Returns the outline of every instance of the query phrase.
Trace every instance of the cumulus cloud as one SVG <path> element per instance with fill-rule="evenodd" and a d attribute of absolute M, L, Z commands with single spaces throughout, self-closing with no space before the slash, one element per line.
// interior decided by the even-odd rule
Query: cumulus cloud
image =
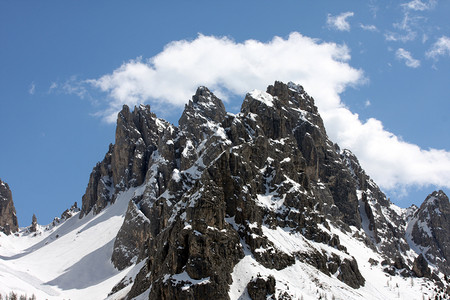
<path fill-rule="evenodd" d="M 401 60 L 405 62 L 406 66 L 413 68 L 416 68 L 420 66 L 420 61 L 416 59 L 413 58 L 410 52 L 402 48 L 398 48 L 396 52 L 396 57 Z"/>
<path fill-rule="evenodd" d="M 432 46 L 429 51 L 426 52 L 426 56 L 430 58 L 436 59 L 440 56 L 444 56 L 446 55 L 450 56 L 450 38 L 446 36 L 443 36 L 437 40 Z"/>
<path fill-rule="evenodd" d="M 450 187 L 450 152 L 444 150 L 430 149 L 426 150 L 422 149 L 416 145 L 403 141 L 391 132 L 385 130 L 381 122 L 373 118 L 363 123 L 359 120 L 357 115 L 344 108 L 338 108 L 327 112 L 326 120 L 328 124 L 333 124 L 336 128 L 333 132 L 338 143 L 350 149 L 357 155 L 366 171 L 382 187 L 388 189 L 396 189 L 410 185 L 422 186 L 431 185 Z"/>
<path fill-rule="evenodd" d="M 349 31 L 350 29 L 350 25 L 347 20 L 347 18 L 354 16 L 354 12 L 345 12 L 333 17 L 332 15 L 328 14 L 327 19 L 327 25 L 331 28 L 341 31 Z"/>
<path fill-rule="evenodd" d="M 264 89 L 275 80 L 300 82 L 305 86 L 327 96 L 322 100 L 339 103 L 336 92 L 340 92 L 350 84 L 356 84 L 363 78 L 362 72 L 351 67 L 345 62 L 350 59 L 349 50 L 346 46 L 332 43 L 325 43 L 292 32 L 287 39 L 276 37 L 266 43 L 254 40 L 248 40 L 239 44 L 228 38 L 200 35 L 192 41 L 182 40 L 169 43 L 161 53 L 147 60 L 139 58 L 127 62 L 111 73 L 89 82 L 95 87 L 108 94 L 110 99 L 109 107 L 101 113 L 110 122 L 115 122 L 116 114 L 124 103 L 132 106 L 151 99 L 155 103 L 163 103 L 183 106 L 199 85 L 207 86 L 220 96 L 226 99 L 228 95 L 242 95 L 255 88 Z M 327 85 L 317 86 L 321 82 L 327 82 Z"/>
<path fill-rule="evenodd" d="M 366 171 L 383 187 L 389 189 L 396 189 L 400 186 L 431 184 L 450 187 L 450 153 L 444 150 L 424 149 L 404 141 L 384 129 L 380 121 L 373 119 L 364 122 L 341 103 L 340 94 L 348 87 L 360 84 L 365 81 L 363 72 L 349 65 L 350 51 L 346 46 L 315 40 L 297 33 L 292 33 L 286 38 L 274 37 L 271 41 L 265 42 L 250 40 L 239 43 L 229 38 L 199 35 L 196 39 L 176 41 L 167 45 L 162 52 L 147 60 L 138 58 L 125 63 L 111 73 L 87 82 L 95 89 L 107 94 L 109 106 L 100 113 L 107 121 L 115 122 L 116 114 L 123 104 L 133 105 L 146 102 L 155 105 L 167 104 L 183 106 L 200 85 L 208 86 L 217 95 L 223 97 L 238 95 L 242 97 L 253 88 L 264 89 L 276 80 L 291 81 L 302 84 L 308 93 L 314 97 L 324 120 L 330 138 L 344 148 L 349 148 L 357 155 Z"/>

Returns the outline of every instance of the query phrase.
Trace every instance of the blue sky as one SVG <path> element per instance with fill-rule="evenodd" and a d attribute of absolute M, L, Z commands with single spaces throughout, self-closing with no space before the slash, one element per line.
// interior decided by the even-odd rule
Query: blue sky
<path fill-rule="evenodd" d="M 157 1 L 0 1 L 0 93 L 1 115 L 0 178 L 10 184 L 21 227 L 30 224 L 33 212 L 37 215 L 39 223 L 46 224 L 76 201 L 80 204 L 92 169 L 114 141 L 114 114 L 124 104 L 148 103 L 158 115 L 176 124 L 185 103 L 198 85 L 206 85 L 223 98 L 228 110 L 236 113 L 246 92 L 255 88 L 262 89 L 276 80 L 291 80 L 303 85 L 316 100 L 331 139 L 356 153 L 363 166 L 395 203 L 403 207 L 421 203 L 429 193 L 438 188 L 450 191 L 450 22 L 450 1 L 372 1 Z"/>

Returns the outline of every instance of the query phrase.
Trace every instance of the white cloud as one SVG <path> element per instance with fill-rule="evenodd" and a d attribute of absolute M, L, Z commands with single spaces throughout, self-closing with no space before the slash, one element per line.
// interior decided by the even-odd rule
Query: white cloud
<path fill-rule="evenodd" d="M 417 37 L 418 34 L 416 30 L 422 28 L 422 24 L 425 19 L 421 16 L 411 14 L 408 10 L 404 11 L 402 20 L 393 24 L 393 28 L 397 31 L 387 31 L 385 34 L 385 39 L 388 41 L 399 41 L 404 42 L 414 41 Z"/>
<path fill-rule="evenodd" d="M 83 99 L 84 98 L 88 95 L 88 92 L 84 82 L 83 81 L 79 81 L 76 76 L 73 76 L 65 82 L 63 84 L 59 85 L 55 83 L 52 83 L 50 87 L 50 92 L 58 88 L 60 88 L 64 93 L 77 95 L 79 97 Z"/>
<path fill-rule="evenodd" d="M 398 48 L 396 52 L 396 57 L 401 60 L 405 62 L 406 66 L 413 68 L 416 68 L 420 66 L 420 61 L 416 59 L 413 58 L 410 52 L 402 48 Z"/>
<path fill-rule="evenodd" d="M 446 36 L 443 36 L 437 40 L 432 46 L 429 51 L 426 52 L 426 56 L 430 58 L 436 59 L 440 56 L 450 55 L 450 38 Z"/>
<path fill-rule="evenodd" d="M 326 86 L 317 88 L 320 93 L 329 95 L 323 99 L 339 103 L 336 91 L 342 92 L 348 84 L 355 84 L 362 79 L 362 72 L 351 67 L 345 62 L 350 59 L 349 50 L 346 46 L 323 42 L 293 32 L 287 39 L 276 37 L 266 43 L 253 40 L 237 43 L 228 38 L 200 35 L 192 41 L 181 40 L 168 44 L 162 52 L 148 60 L 140 58 L 127 62 L 111 73 L 98 79 L 89 81 L 94 86 L 109 95 L 110 101 L 108 109 L 102 112 L 109 122 L 114 122 L 118 111 L 124 103 L 132 106 L 151 99 L 155 103 L 167 103 L 175 105 L 184 105 L 199 85 L 207 86 L 220 96 L 226 98 L 228 94 L 241 95 L 255 88 L 264 89 L 275 80 L 302 82 L 305 87 L 312 88 L 320 82 L 327 82 Z"/>
<path fill-rule="evenodd" d="M 52 82 L 49 88 L 48 93 L 50 93 L 56 89 L 58 88 L 58 84 L 56 82 Z"/>
<path fill-rule="evenodd" d="M 110 74 L 88 81 L 92 86 L 108 95 L 109 106 L 99 114 L 111 122 L 115 121 L 117 111 L 125 104 L 132 106 L 140 103 L 149 102 L 153 105 L 169 104 L 183 107 L 199 85 L 206 85 L 219 96 L 243 95 L 254 88 L 263 89 L 277 79 L 286 82 L 290 80 L 303 85 L 308 93 L 313 96 L 323 118 L 330 138 L 344 148 L 349 148 L 355 153 L 370 176 L 385 189 L 396 189 L 410 185 L 436 185 L 450 187 L 450 152 L 434 149 L 424 150 L 416 145 L 405 142 L 384 129 L 380 121 L 373 119 L 363 122 L 343 105 L 339 96 L 347 87 L 365 82 L 362 71 L 351 67 L 348 63 L 350 58 L 349 49 L 345 46 L 323 42 L 303 36 L 298 33 L 293 33 L 287 38 L 274 37 L 271 41 L 265 43 L 254 40 L 249 40 L 239 43 L 227 38 L 199 35 L 196 39 L 188 41 L 183 40 L 170 43 L 160 53 L 148 60 L 140 58 L 125 63 Z"/>
<path fill-rule="evenodd" d="M 355 14 L 352 12 L 346 12 L 340 14 L 336 16 L 331 16 L 333 15 L 328 14 L 327 19 L 327 25 L 331 28 L 341 31 L 349 31 L 350 29 L 350 25 L 347 20 L 347 18 L 351 17 Z"/>
<path fill-rule="evenodd" d="M 414 0 L 407 3 L 401 5 L 409 10 L 418 11 L 422 11 L 429 10 L 435 7 L 437 1 L 433 0 L 431 0 L 427 2 L 423 2 L 420 0 Z"/>
<path fill-rule="evenodd" d="M 378 31 L 377 27 L 374 25 L 368 25 L 360 24 L 360 27 L 364 30 L 374 32 Z"/>
<path fill-rule="evenodd" d="M 377 16 L 377 14 L 379 10 L 379 8 L 375 3 L 376 0 L 375 1 L 371 0 L 370 0 L 368 6 L 370 11 L 371 11 L 373 18 L 376 18 Z"/>
<path fill-rule="evenodd" d="M 34 80 L 30 85 L 30 87 L 28 91 L 30 95 L 34 95 L 35 94 L 36 86 L 34 82 Z"/>
<path fill-rule="evenodd" d="M 409 30 L 408 31 L 403 33 L 395 32 L 388 31 L 384 36 L 387 41 L 392 41 L 397 42 L 395 41 L 407 42 L 415 40 L 417 36 L 417 33 L 413 31 Z"/>
<path fill-rule="evenodd" d="M 350 149 L 357 155 L 368 174 L 373 177 L 378 184 L 384 188 L 394 190 L 410 185 L 422 186 L 429 185 L 436 185 L 444 187 L 450 187 L 450 152 L 444 150 L 430 149 L 426 150 L 422 149 L 416 145 L 403 141 L 392 133 L 386 131 L 380 121 L 372 118 L 363 123 L 359 120 L 357 115 L 344 108 L 339 108 L 327 112 L 327 122 L 336 125 L 335 133 L 338 143 Z"/>
<path fill-rule="evenodd" d="M 422 40 L 423 40 L 428 28 L 427 23 L 428 20 L 427 15 L 425 12 L 434 8 L 437 2 L 434 0 L 426 1 L 416 0 L 408 2 L 400 5 L 402 13 L 402 19 L 397 22 L 393 23 L 393 29 L 386 32 L 385 37 L 387 41 L 394 41 L 409 42 L 415 40 L 418 36 L 422 35 Z"/>
<path fill-rule="evenodd" d="M 369 107 L 371 104 L 371 102 L 368 98 L 365 102 L 365 107 Z"/>

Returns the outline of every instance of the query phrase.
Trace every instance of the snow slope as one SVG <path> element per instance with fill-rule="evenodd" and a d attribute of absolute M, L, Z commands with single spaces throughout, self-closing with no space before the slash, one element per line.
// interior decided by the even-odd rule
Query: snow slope
<path fill-rule="evenodd" d="M 342 244 L 347 246 L 350 255 L 357 260 L 359 268 L 366 281 L 364 286 L 358 289 L 353 289 L 336 278 L 336 274 L 327 276 L 310 265 L 296 260 L 295 264 L 282 270 L 268 269 L 261 265 L 253 256 L 250 250 L 243 241 L 245 256 L 235 267 L 232 276 L 233 282 L 230 288 L 229 295 L 231 300 L 251 300 L 246 289 L 247 283 L 252 280 L 255 273 L 264 278 L 272 276 L 276 279 L 275 296 L 282 299 L 282 295 L 288 295 L 294 299 L 375 299 L 379 300 L 394 299 L 406 299 L 411 300 L 434 299 L 435 294 L 433 290 L 434 285 L 425 279 L 415 277 L 407 278 L 400 276 L 391 276 L 384 272 L 381 265 L 371 265 L 369 258 L 375 259 L 380 262 L 382 258 L 379 254 L 370 249 L 362 242 L 338 229 L 331 226 L 331 232 L 321 225 L 321 229 L 329 233 L 338 235 Z M 274 244 L 279 250 L 289 253 L 310 248 L 320 249 L 326 252 L 335 252 L 334 248 L 324 244 L 306 240 L 301 234 L 290 232 L 289 228 L 282 228 L 270 229 L 263 226 L 263 232 Z M 352 235 L 356 233 L 363 233 L 352 226 Z"/>
<path fill-rule="evenodd" d="M 95 216 L 91 213 L 80 220 L 77 214 L 60 224 L 46 231 L 41 225 L 36 235 L 29 233 L 26 229 L 22 229 L 18 235 L 0 235 L 0 294 L 5 295 L 12 291 L 18 294 L 36 295 L 37 299 L 105 299 L 112 288 L 116 284 L 125 276 L 132 271 L 131 267 L 120 272 L 114 268 L 110 261 L 115 238 L 123 222 L 129 200 L 136 194 L 142 193 L 143 187 L 128 190 L 118 195 L 116 202 Z"/>
<path fill-rule="evenodd" d="M 36 295 L 37 299 L 118 299 L 127 293 L 131 285 L 114 295 L 108 297 L 109 292 L 124 276 L 133 277 L 140 268 L 140 265 L 130 267 L 120 272 L 114 268 L 110 261 L 115 237 L 123 221 L 129 200 L 134 196 L 142 193 L 143 187 L 131 189 L 119 195 L 115 203 L 109 206 L 97 215 L 90 214 L 79 220 L 78 213 L 63 223 L 49 230 L 41 229 L 37 235 L 29 234 L 24 228 L 17 236 L 0 234 L 0 294 L 4 295 L 12 291 L 18 294 Z M 294 265 L 280 271 L 265 268 L 254 259 L 250 251 L 246 249 L 245 256 L 235 267 L 232 275 L 233 279 L 229 294 L 231 299 L 250 299 L 246 291 L 246 285 L 251 279 L 252 274 L 258 273 L 263 277 L 274 276 L 276 280 L 276 295 L 280 296 L 285 293 L 297 299 L 315 299 L 319 296 L 329 299 L 399 299 L 420 299 L 424 296 L 433 297 L 432 285 L 420 278 L 408 279 L 398 276 L 390 276 L 383 272 L 381 266 L 373 266 L 368 262 L 370 257 L 381 262 L 381 257 L 356 239 L 333 227 L 330 232 L 325 227 L 320 228 L 340 237 L 341 243 L 347 246 L 350 255 L 356 258 L 361 272 L 366 280 L 365 286 L 356 290 L 352 289 L 333 276 L 327 276 L 308 264 L 297 261 Z M 335 250 L 327 245 L 306 240 L 299 234 L 281 228 L 271 229 L 263 227 L 264 234 L 273 242 L 275 246 L 286 253 L 313 248 L 329 251 Z M 352 228 L 354 234 L 357 230 Z"/>

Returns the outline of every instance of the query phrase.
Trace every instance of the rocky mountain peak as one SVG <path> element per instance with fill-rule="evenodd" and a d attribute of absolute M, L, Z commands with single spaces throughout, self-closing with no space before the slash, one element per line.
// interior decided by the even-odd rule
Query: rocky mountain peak
<path fill-rule="evenodd" d="M 224 106 L 223 102 L 212 93 L 208 88 L 202 86 L 197 89 L 196 94 L 192 96 L 192 99 L 186 105 L 183 113 L 179 121 L 180 129 L 184 130 L 191 131 L 192 127 L 204 125 L 208 122 L 221 123 L 225 117 L 227 113 Z"/>
<path fill-rule="evenodd" d="M 408 226 L 408 234 L 414 248 L 426 258 L 430 264 L 434 265 L 448 274 L 450 271 L 450 204 L 448 196 L 441 190 L 430 194 L 415 213 Z"/>
<path fill-rule="evenodd" d="M 82 205 L 80 217 L 82 217 L 93 209 L 94 213 L 98 212 L 102 209 L 109 203 L 114 202 L 118 192 L 122 191 L 131 187 L 139 186 L 144 182 L 152 156 L 157 149 L 161 150 L 168 145 L 161 142 L 165 135 L 171 135 L 175 132 L 172 125 L 165 121 L 157 118 L 155 114 L 151 112 L 149 105 L 142 105 L 136 106 L 132 112 L 127 105 L 124 105 L 118 115 L 114 145 L 110 145 L 109 150 L 102 162 L 98 163 L 92 171 L 86 192 L 82 200 Z"/>
<path fill-rule="evenodd" d="M 192 97 L 192 102 L 199 105 L 207 107 L 210 106 L 214 105 L 218 108 L 224 108 L 223 105 L 222 101 L 216 97 L 215 96 L 208 88 L 204 86 L 201 86 L 197 88 L 196 92 Z"/>
<path fill-rule="evenodd" d="M 207 87 L 202 86 L 198 88 L 196 92 L 185 106 L 185 110 L 184 113 L 188 113 L 193 112 L 199 113 L 203 116 L 206 117 L 212 121 L 221 122 L 226 114 L 226 111 L 223 102 L 212 93 Z M 192 115 L 193 118 L 196 115 Z"/>
<path fill-rule="evenodd" d="M 424 206 L 428 206 L 429 210 L 433 213 L 439 214 L 441 213 L 441 209 L 447 212 L 448 214 L 448 210 L 450 206 L 448 196 L 441 190 L 437 191 L 435 191 L 428 196 L 422 205 Z"/>
<path fill-rule="evenodd" d="M 127 105 L 118 113 L 115 143 L 110 145 L 104 159 L 93 168 L 82 204 L 80 219 L 89 214 L 104 213 L 81 220 L 66 221 L 78 212 L 77 202 L 47 227 L 39 225 L 34 214 L 27 232 L 22 230 L 16 235 L 41 236 L 35 245 L 2 263 L 0 277 L 13 276 L 53 298 L 99 298 L 111 289 L 107 299 L 235 300 L 240 299 L 359 299 L 426 298 L 447 299 L 450 292 L 449 269 L 450 203 L 443 191 L 432 192 L 420 207 L 400 208 L 391 203 L 364 170 L 351 150 L 342 150 L 329 139 L 314 101 L 299 84 L 276 82 L 264 91 L 255 90 L 247 94 L 238 114 L 226 113 L 222 101 L 205 87 L 200 87 L 186 106 L 177 127 L 155 116 L 148 105 L 135 106 L 132 111 Z M 24 269 L 8 271 L 8 265 L 29 268 L 30 259 L 42 258 L 41 254 L 46 257 L 42 266 L 51 268 L 54 257 L 59 257 L 55 279 L 37 282 L 37 277 Z M 11 218 L 5 221 L 4 216 L 15 216 L 9 186 L 0 180 L 0 230 L 11 232 Z M 78 277 L 92 270 L 96 272 L 79 282 Z M 111 270 L 110 261 L 117 270 Z"/>
<path fill-rule="evenodd" d="M 301 109 L 307 111 L 317 113 L 317 109 L 314 105 L 314 100 L 306 93 L 301 85 L 297 85 L 291 82 L 287 84 L 277 81 L 274 84 L 267 87 L 266 91 L 254 90 L 248 94 L 244 100 L 242 112 L 249 112 L 248 108 L 256 107 L 252 100 L 257 100 L 256 105 L 263 104 L 267 107 L 273 107 L 274 109 L 291 108 Z"/>
<path fill-rule="evenodd" d="M 241 115 L 248 116 L 251 118 L 259 120 L 261 124 L 255 128 L 256 134 L 266 136 L 272 139 L 277 139 L 291 135 L 293 133 L 303 137 L 306 133 L 313 139 L 321 143 L 326 141 L 327 137 L 323 122 L 315 107 L 313 98 L 308 95 L 300 85 L 296 85 L 292 83 L 287 84 L 277 81 L 273 85 L 269 85 L 266 91 L 254 90 L 246 95 L 241 108 Z"/>
<path fill-rule="evenodd" d="M 299 84 L 276 82 L 264 91 L 254 90 L 246 95 L 239 114 L 227 114 L 221 100 L 205 87 L 200 87 L 186 105 L 177 128 L 158 118 L 145 106 L 136 107 L 132 113 L 127 106 L 119 113 L 115 144 L 111 146 L 103 161 L 94 168 L 83 202 L 83 211 L 99 211 L 121 191 L 132 192 L 123 224 L 115 238 L 112 262 L 120 270 L 145 260 L 126 298 L 131 299 L 149 290 L 149 299 L 229 299 L 229 291 L 240 292 L 245 290 L 256 299 L 261 296 L 255 291 L 264 286 L 263 297 L 276 291 L 281 282 L 268 275 L 305 264 L 354 289 L 364 286 L 366 281 L 357 264 L 368 264 L 367 257 L 358 261 L 352 254 L 360 255 L 341 243 L 341 239 L 354 239 L 375 253 L 370 263 L 376 265 L 382 260 L 383 271 L 393 276 L 412 276 L 414 270 L 427 274 L 425 261 L 414 259 L 405 236 L 405 212 L 391 203 L 364 171 L 355 155 L 348 150 L 341 151 L 328 137 L 314 101 Z M 237 278 L 233 273 L 246 274 L 244 278 Z M 419 216 L 418 212 L 410 210 L 410 215 Z M 261 270 L 263 277 L 251 270 Z M 285 299 L 296 299 L 293 294 Z M 123 288 L 120 284 L 114 290 Z"/>
<path fill-rule="evenodd" d="M 197 148 L 206 149 L 206 144 L 214 143 L 216 139 L 220 139 L 226 136 L 221 124 L 227 115 L 223 102 L 213 94 L 210 90 L 205 87 L 199 87 L 193 97 L 185 106 L 185 108 L 179 120 L 179 128 L 180 134 L 177 139 L 180 154 L 179 169 L 184 170 L 190 168 L 199 157 L 200 152 L 196 151 Z M 212 155 L 205 159 L 213 159 Z M 211 136 L 212 140 L 208 140 Z"/>
<path fill-rule="evenodd" d="M 280 99 L 284 106 L 291 106 L 291 103 L 295 105 L 300 109 L 312 113 L 317 114 L 318 110 L 314 103 L 314 99 L 307 94 L 302 86 L 291 82 L 285 84 L 279 81 L 275 81 L 274 85 L 269 85 L 267 89 L 267 93 L 271 94 L 271 95 Z"/>
<path fill-rule="evenodd" d="M 338 279 L 353 287 L 361 287 L 365 282 L 354 259 L 345 255 L 341 258 L 328 255 L 306 242 L 308 250 L 280 250 L 263 231 L 280 227 L 292 234 L 301 232 L 307 241 L 331 246 L 346 253 L 337 236 L 328 231 L 330 221 L 336 226 L 360 225 L 357 197 L 350 173 L 346 171 L 333 143 L 328 140 L 323 124 L 312 99 L 300 87 L 277 82 L 265 92 L 255 91 L 246 95 L 240 114 L 227 115 L 221 104 L 209 90 L 201 87 L 184 109 L 174 141 L 175 164 L 169 164 L 161 160 L 155 161 L 147 174 L 145 192 L 130 202 L 124 223 L 117 237 L 112 260 L 118 268 L 124 268 L 141 259 L 148 259 L 148 263 L 137 277 L 145 281 L 132 287 L 129 297 L 133 297 L 154 282 L 150 298 L 182 299 L 182 285 L 169 283 L 178 282 L 180 274 L 186 277 L 192 299 L 226 298 L 234 265 L 244 256 L 244 248 L 254 256 L 255 262 L 269 269 L 282 270 L 294 264 L 297 260 L 306 261 L 327 275 L 336 274 Z M 205 286 L 191 283 L 204 278 L 209 278 Z M 327 260 L 333 261 L 327 268 Z"/>
<path fill-rule="evenodd" d="M 18 231 L 18 223 L 16 215 L 16 211 L 14 205 L 11 191 L 8 184 L 0 179 L 0 231 L 8 235 Z"/>

